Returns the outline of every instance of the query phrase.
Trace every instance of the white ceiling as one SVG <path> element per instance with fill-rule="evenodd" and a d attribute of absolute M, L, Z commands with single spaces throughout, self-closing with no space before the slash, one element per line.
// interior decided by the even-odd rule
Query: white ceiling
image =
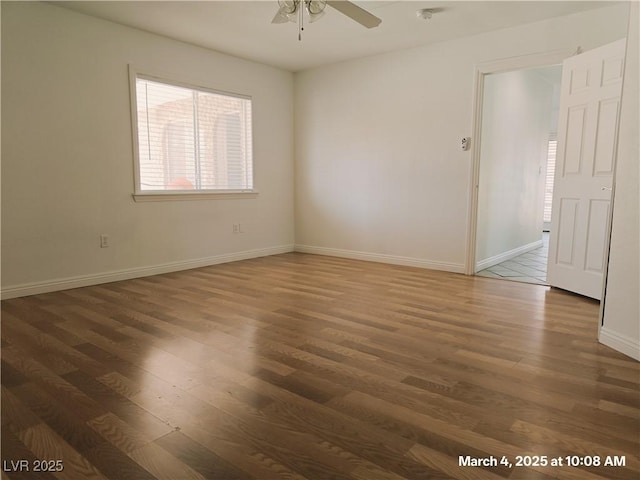
<path fill-rule="evenodd" d="M 50 2 L 66 8 L 225 53 L 293 71 L 298 71 L 340 61 L 438 42 L 605 6 L 611 2 L 577 1 L 401 1 L 358 1 L 354 2 L 382 19 L 381 25 L 372 29 L 365 28 L 328 6 L 325 15 L 316 22 L 305 26 L 302 41 L 298 41 L 298 25 L 293 23 L 272 24 L 271 21 L 278 9 L 277 1 L 62 1 Z M 416 11 L 421 8 L 436 8 L 440 11 L 427 21 L 416 18 Z"/>

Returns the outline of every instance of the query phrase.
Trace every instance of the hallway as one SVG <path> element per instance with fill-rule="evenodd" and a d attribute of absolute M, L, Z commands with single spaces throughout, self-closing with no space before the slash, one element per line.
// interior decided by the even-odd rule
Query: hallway
<path fill-rule="evenodd" d="M 507 280 L 544 285 L 548 285 L 546 279 L 546 275 L 549 240 L 549 232 L 543 232 L 543 246 L 539 248 L 523 254 L 488 268 L 476 273 L 479 276 L 494 278 L 501 278 Z"/>

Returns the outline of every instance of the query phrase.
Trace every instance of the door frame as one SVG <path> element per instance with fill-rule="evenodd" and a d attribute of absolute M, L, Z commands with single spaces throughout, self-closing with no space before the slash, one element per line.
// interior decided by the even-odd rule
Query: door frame
<path fill-rule="evenodd" d="M 475 275 L 478 210 L 478 194 L 479 188 L 481 139 L 484 87 L 484 80 L 486 75 L 539 67 L 551 66 L 561 64 L 565 59 L 581 52 L 581 46 L 576 48 L 557 50 L 548 52 L 519 56 L 479 63 L 475 66 L 474 81 L 474 98 L 472 118 L 472 140 L 471 144 L 472 166 L 469 184 L 470 195 L 468 212 L 465 269 L 464 274 L 469 275 Z"/>

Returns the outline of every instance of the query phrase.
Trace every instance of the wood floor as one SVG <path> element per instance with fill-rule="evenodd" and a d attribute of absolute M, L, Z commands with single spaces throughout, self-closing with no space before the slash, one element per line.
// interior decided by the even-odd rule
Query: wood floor
<path fill-rule="evenodd" d="M 292 253 L 110 284 L 2 301 L 2 479 L 298 479 L 461 479 L 638 479 L 640 475 L 640 364 L 596 342 L 598 303 L 542 286 L 327 257 Z M 460 466 L 460 456 L 487 460 L 495 456 L 498 466 Z"/>

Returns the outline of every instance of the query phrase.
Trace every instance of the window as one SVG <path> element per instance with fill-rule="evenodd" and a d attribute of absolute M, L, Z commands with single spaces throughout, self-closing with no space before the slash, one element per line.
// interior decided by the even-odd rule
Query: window
<path fill-rule="evenodd" d="M 543 220 L 546 224 L 550 224 L 551 220 L 552 205 L 555 171 L 557 140 L 556 135 L 552 134 L 548 143 L 546 180 L 545 183 L 545 190 L 544 205 Z"/>
<path fill-rule="evenodd" d="M 199 199 L 205 194 L 252 193 L 253 189 L 252 134 L 252 105 L 249 97 L 210 90 L 205 88 L 170 82 L 154 77 L 132 72 L 134 135 L 136 142 L 136 172 L 135 198 L 150 196 L 198 195 Z"/>

